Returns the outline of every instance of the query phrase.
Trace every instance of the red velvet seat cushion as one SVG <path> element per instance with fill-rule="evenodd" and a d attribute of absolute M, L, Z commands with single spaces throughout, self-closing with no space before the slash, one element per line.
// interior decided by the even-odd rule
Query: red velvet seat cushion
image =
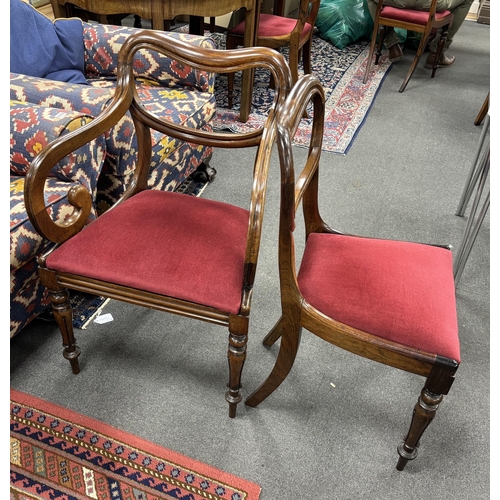
<path fill-rule="evenodd" d="M 289 18 L 270 14 L 260 14 L 258 34 L 259 37 L 274 37 L 287 35 L 291 33 L 297 23 L 296 19 Z M 228 32 L 234 34 L 242 36 L 244 35 L 245 27 L 245 21 L 242 21 Z M 302 36 L 308 36 L 312 28 L 309 23 L 305 23 Z"/>
<path fill-rule="evenodd" d="M 328 234 L 311 234 L 308 239 L 298 276 L 300 290 L 307 302 L 324 314 L 345 324 L 388 340 L 460 361 L 460 352 L 451 250 L 423 244 Z"/>
<path fill-rule="evenodd" d="M 52 253 L 47 260 L 47 268 L 127 286 L 189 301 L 237 314 L 240 307 L 248 224 L 248 211 L 231 205 L 178 193 L 158 191 L 143 191 L 104 214 Z"/>
<path fill-rule="evenodd" d="M 381 11 L 380 18 L 384 18 L 401 21 L 407 22 L 424 26 L 426 25 L 428 21 L 429 15 L 428 11 L 424 11 L 405 9 L 401 9 L 389 6 L 384 6 Z M 450 10 L 446 10 L 442 12 L 436 12 L 436 19 L 440 19 L 450 14 Z"/>

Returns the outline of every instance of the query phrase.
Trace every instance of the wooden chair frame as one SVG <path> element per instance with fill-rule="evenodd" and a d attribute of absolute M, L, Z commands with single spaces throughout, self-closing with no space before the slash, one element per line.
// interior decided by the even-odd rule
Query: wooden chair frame
<path fill-rule="evenodd" d="M 434 63 L 431 74 L 431 78 L 434 78 L 440 57 L 443 51 L 446 40 L 448 29 L 453 21 L 453 15 L 452 13 L 440 18 L 436 18 L 436 12 L 437 0 L 432 0 L 428 13 L 428 19 L 426 25 L 408 22 L 388 17 L 384 17 L 383 5 L 383 0 L 380 0 L 377 5 L 367 65 L 366 68 L 363 83 L 367 82 L 369 75 L 376 46 L 375 65 L 378 65 L 379 59 L 381 55 L 383 44 L 386 33 L 388 27 L 404 29 L 423 34 L 415 56 L 399 90 L 400 94 L 404 91 L 420 60 L 431 34 L 441 29 L 440 38 L 438 44 Z M 377 37 L 378 35 L 378 44 L 376 45 Z M 399 9 L 402 10 L 412 10 L 410 9 Z"/>
<path fill-rule="evenodd" d="M 444 394 L 447 394 L 453 382 L 458 363 L 454 360 L 384 339 L 352 327 L 327 316 L 308 303 L 302 294 L 297 279 L 294 232 L 296 212 L 302 204 L 307 239 L 313 233 L 327 233 L 342 234 L 328 226 L 321 217 L 318 205 L 318 176 L 323 132 L 325 99 L 323 89 L 317 78 L 311 75 L 304 75 L 293 88 L 280 112 L 278 119 L 278 135 L 277 140 L 281 171 L 281 198 L 279 236 L 279 268 L 282 310 L 280 319 L 264 339 L 263 344 L 269 347 L 281 338 L 279 351 L 275 364 L 269 376 L 244 402 L 254 408 L 270 395 L 284 380 L 292 368 L 300 343 L 302 328 L 336 346 L 358 355 L 427 378 L 414 410 L 411 425 L 405 440 L 398 447 L 399 458 L 397 469 L 402 470 L 408 461 L 416 457 L 421 435 L 432 420 Z M 300 121 L 303 111 L 311 100 L 314 108 L 311 141 L 307 160 L 302 170 L 295 171 L 292 150 L 292 141 Z"/>
<path fill-rule="evenodd" d="M 296 24 L 292 32 L 283 36 L 262 36 L 257 32 L 257 36 L 256 45 L 277 49 L 284 47 L 289 46 L 289 64 L 292 75 L 292 83 L 294 84 L 298 79 L 298 69 L 301 55 L 305 74 L 312 74 L 311 63 L 311 49 L 313 32 L 312 28 L 308 37 L 301 37 L 306 22 L 314 28 L 315 21 L 317 16 L 320 4 L 320 0 L 300 0 L 299 11 Z M 228 31 L 226 35 L 226 49 L 232 50 L 239 46 L 243 45 L 243 37 Z M 232 108 L 233 103 L 234 73 L 228 74 L 228 107 Z"/>
<path fill-rule="evenodd" d="M 474 121 L 474 125 L 479 126 L 483 121 L 489 110 L 489 96 L 490 94 L 489 91 L 476 117 Z"/>
<path fill-rule="evenodd" d="M 228 359 L 229 363 L 229 379 L 226 399 L 229 404 L 229 417 L 235 417 L 237 404 L 241 399 L 241 373 L 245 359 L 251 299 L 260 244 L 269 162 L 276 134 L 276 110 L 282 105 L 291 85 L 291 76 L 285 58 L 275 51 L 261 47 L 247 48 L 231 51 L 195 47 L 159 31 L 144 30 L 127 38 L 120 52 L 116 92 L 108 107 L 89 124 L 52 142 L 35 158 L 27 176 L 24 193 L 27 211 L 31 221 L 38 232 L 55 244 L 39 261 L 39 272 L 43 285 L 48 288 L 55 317 L 62 334 L 65 358 L 69 360 L 74 373 L 80 373 L 79 361 L 80 349 L 77 345 L 72 326 L 72 312 L 67 289 L 99 295 L 228 327 L 229 333 Z M 79 147 L 109 130 L 128 110 L 132 114 L 138 138 L 138 164 L 132 180 L 124 195 L 110 210 L 116 210 L 127 200 L 148 188 L 147 184 L 151 155 L 151 128 L 183 141 L 216 147 L 235 148 L 258 147 L 253 166 L 254 177 L 249 206 L 248 232 L 244 268 L 244 280 L 241 291 L 241 309 L 237 315 L 202 305 L 99 280 L 49 269 L 46 262 L 50 254 L 83 229 L 91 209 L 90 195 L 83 186 L 72 189 L 68 198 L 74 208 L 70 217 L 64 222 L 55 223 L 47 212 L 44 199 L 45 180 L 51 169 L 58 161 Z M 274 102 L 264 126 L 260 130 L 239 134 L 208 132 L 163 121 L 144 109 L 135 88 L 133 73 L 134 54 L 141 49 L 154 50 L 196 69 L 224 73 L 262 66 L 270 70 L 277 84 Z"/>

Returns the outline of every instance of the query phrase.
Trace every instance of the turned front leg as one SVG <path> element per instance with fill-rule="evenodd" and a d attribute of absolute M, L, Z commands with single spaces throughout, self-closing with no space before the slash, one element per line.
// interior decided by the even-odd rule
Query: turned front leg
<path fill-rule="evenodd" d="M 404 442 L 398 446 L 398 452 L 400 456 L 396 467 L 399 471 L 403 470 L 408 461 L 416 458 L 420 439 L 426 429 L 433 419 L 441 401 L 444 395 L 437 395 L 424 388 L 414 409 L 412 420 L 408 434 Z"/>
<path fill-rule="evenodd" d="M 226 399 L 229 404 L 229 418 L 235 418 L 237 405 L 242 399 L 241 386 L 241 375 L 246 357 L 246 353 L 248 337 L 248 318 L 237 316 L 232 316 L 230 320 L 230 328 L 228 352 L 229 376 L 228 389 L 226 393 Z"/>
<path fill-rule="evenodd" d="M 73 330 L 73 316 L 69 293 L 67 289 L 50 291 L 50 295 L 52 307 L 55 319 L 61 332 L 63 340 L 63 356 L 70 362 L 73 373 L 77 375 L 80 371 L 78 359 L 80 352 L 80 348 L 76 345 L 76 341 Z"/>

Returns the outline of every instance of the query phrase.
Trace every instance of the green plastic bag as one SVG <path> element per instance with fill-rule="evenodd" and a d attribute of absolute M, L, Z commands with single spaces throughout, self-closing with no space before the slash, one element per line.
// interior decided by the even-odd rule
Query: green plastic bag
<path fill-rule="evenodd" d="M 366 0 L 321 0 L 319 9 L 315 25 L 318 29 L 322 37 L 328 40 L 338 48 L 342 49 L 359 39 L 366 36 L 370 37 L 373 29 L 373 22 L 367 6 Z"/>

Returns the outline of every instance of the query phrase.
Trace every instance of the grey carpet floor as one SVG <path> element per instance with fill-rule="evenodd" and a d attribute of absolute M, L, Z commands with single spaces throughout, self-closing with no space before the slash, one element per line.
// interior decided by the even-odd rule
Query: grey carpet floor
<path fill-rule="evenodd" d="M 237 418 L 228 419 L 225 399 L 227 330 L 216 326 L 112 301 L 104 309 L 115 318 L 110 324 L 95 324 L 76 332 L 81 351 L 81 374 L 72 376 L 68 362 L 62 358 L 60 334 L 54 325 L 36 320 L 10 342 L 10 386 L 75 410 L 259 484 L 262 500 L 401 499 L 477 500 L 490 498 L 490 281 L 489 252 L 490 218 L 487 214 L 456 291 L 463 360 L 453 386 L 423 438 L 419 455 L 403 472 L 396 471 L 396 447 L 407 431 L 414 405 L 423 384 L 422 378 L 362 359 L 327 344 L 306 331 L 294 367 L 282 386 L 256 409 L 239 405 Z M 346 155 L 323 154 L 320 180 L 322 213 L 329 224 L 345 232 L 458 246 L 467 220 L 454 215 L 482 130 L 472 124 L 489 90 L 489 27 L 466 20 L 450 51 L 458 57 L 454 67 L 439 70 L 433 80 L 421 62 L 403 94 L 397 92 L 413 56 L 412 50 L 391 69 L 353 145 Z M 243 391 L 246 396 L 263 381 L 273 366 L 278 347 L 266 348 L 260 343 L 279 316 L 279 293 L 277 271 L 278 166 L 273 156 L 263 239 L 253 303 L 247 358 L 243 375 Z M 245 204 L 254 152 L 243 154 L 216 149 L 212 163 L 219 172 L 202 196 Z M 295 148 L 296 162 L 304 158 L 305 149 Z M 192 255 L 201 265 L 211 255 Z"/>

